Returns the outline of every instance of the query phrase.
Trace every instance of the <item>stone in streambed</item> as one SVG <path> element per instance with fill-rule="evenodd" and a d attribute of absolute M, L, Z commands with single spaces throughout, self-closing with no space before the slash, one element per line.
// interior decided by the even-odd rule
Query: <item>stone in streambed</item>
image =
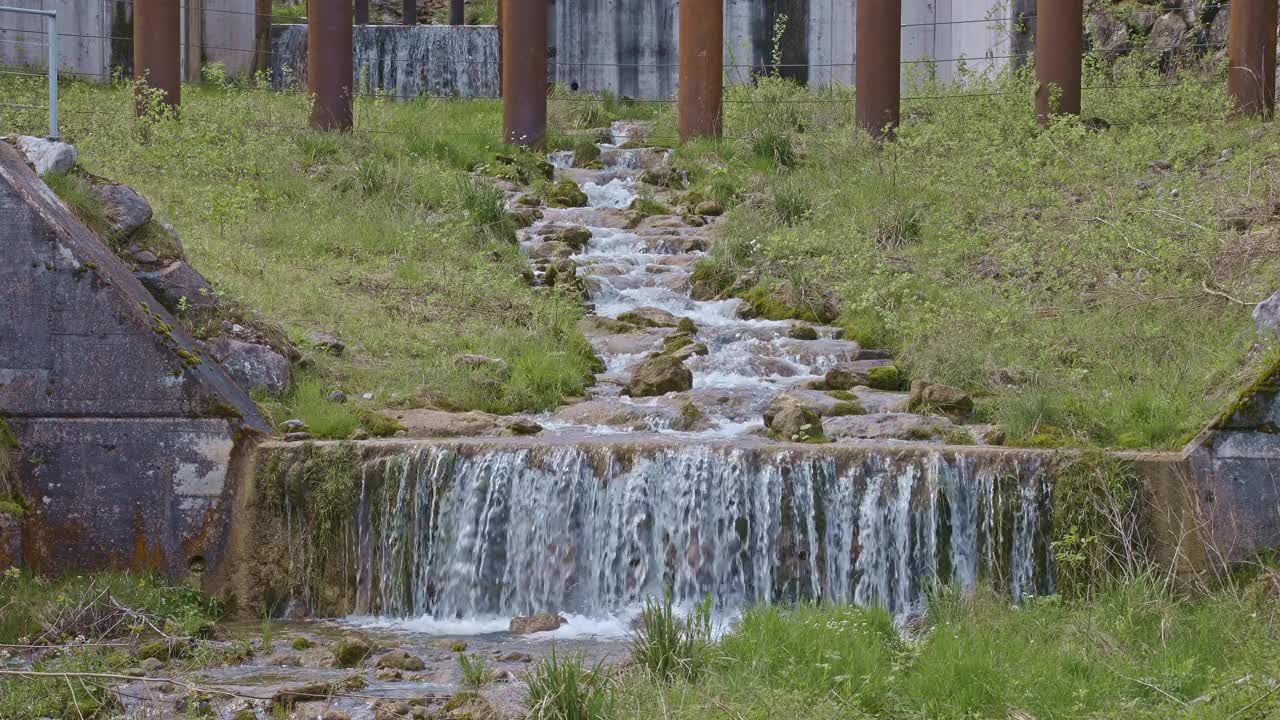
<path fill-rule="evenodd" d="M 541 632 L 554 631 L 568 622 L 560 614 L 546 613 L 529 616 L 519 616 L 512 618 L 509 627 L 509 632 L 513 635 L 524 635 Z"/>
<path fill-rule="evenodd" d="M 709 349 L 704 343 L 696 342 L 681 347 L 669 355 L 675 358 L 684 361 L 696 356 L 704 356 L 709 354 Z"/>
<path fill-rule="evenodd" d="M 376 662 L 376 667 L 386 669 L 414 672 L 424 670 L 425 664 L 422 659 L 400 649 L 396 649 L 388 652 L 379 657 Z"/>
<path fill-rule="evenodd" d="M 581 251 L 588 244 L 592 237 L 592 233 L 588 228 L 580 226 L 554 226 L 543 234 L 546 241 L 561 242 L 577 251 Z"/>
<path fill-rule="evenodd" d="M 949 430 L 958 427 L 945 418 L 903 413 L 874 413 L 865 415 L 830 418 L 824 424 L 826 436 L 834 441 L 849 440 L 887 440 L 941 442 Z"/>
<path fill-rule="evenodd" d="M 788 332 L 788 337 L 792 339 L 812 341 L 818 339 L 818 334 L 815 327 L 807 323 L 801 323 L 799 322 L 792 325 Z"/>
<path fill-rule="evenodd" d="M 358 635 L 348 635 L 336 642 L 330 649 L 335 661 L 339 667 L 348 668 L 358 666 L 372 651 L 372 645 L 367 639 Z"/>
<path fill-rule="evenodd" d="M 721 216 L 724 212 L 724 208 L 720 203 L 708 200 L 702 202 L 697 205 L 694 211 L 696 215 L 710 217 Z"/>
<path fill-rule="evenodd" d="M 679 392 L 691 389 L 693 380 L 692 373 L 680 360 L 668 355 L 659 355 L 636 364 L 632 369 L 631 376 L 624 393 L 633 397 L 652 397 L 664 395 L 671 392 Z"/>
<path fill-rule="evenodd" d="M 623 313 L 616 320 L 644 328 L 678 328 L 681 319 L 669 312 L 656 307 L 642 307 Z"/>
<path fill-rule="evenodd" d="M 973 411 L 974 406 L 972 398 L 965 392 L 957 388 L 945 385 L 928 383 L 924 381 L 917 381 L 912 383 L 909 407 L 913 412 L 928 411 L 934 411 L 952 415 L 967 415 Z"/>
<path fill-rule="evenodd" d="M 882 360 L 867 360 L 841 363 L 827 372 L 822 381 L 815 383 L 814 389 L 825 390 L 849 390 L 858 386 L 865 386 L 872 387 L 872 375 L 876 374 L 876 385 L 885 385 L 889 380 L 891 375 L 893 388 L 877 387 L 877 389 L 896 389 L 897 381 L 897 372 L 895 368 L 891 373 L 877 368 L 893 367 L 891 362 Z"/>
<path fill-rule="evenodd" d="M 771 436 L 783 440 L 802 442 L 818 441 L 824 439 L 824 430 L 822 421 L 819 415 L 811 409 L 794 402 L 786 402 L 769 417 L 768 426 Z"/>
<path fill-rule="evenodd" d="M 538 244 L 529 249 L 528 254 L 532 260 L 550 260 L 567 259 L 571 257 L 575 254 L 574 248 L 560 241 L 550 240 Z"/>

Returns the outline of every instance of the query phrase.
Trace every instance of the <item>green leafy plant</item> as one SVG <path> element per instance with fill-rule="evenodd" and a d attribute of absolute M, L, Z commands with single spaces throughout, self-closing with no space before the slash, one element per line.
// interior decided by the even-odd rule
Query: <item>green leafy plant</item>
<path fill-rule="evenodd" d="M 614 705 L 613 682 L 603 662 L 588 667 L 581 655 L 562 656 L 553 648 L 551 654 L 537 663 L 526 679 L 528 687 L 526 702 L 532 720 L 607 720 L 611 718 Z"/>
<path fill-rule="evenodd" d="M 486 660 L 478 655 L 470 655 L 460 652 L 457 657 L 460 668 L 462 672 L 464 685 L 471 687 L 480 687 L 493 682 L 494 674 Z"/>
<path fill-rule="evenodd" d="M 686 618 L 678 618 L 673 607 L 672 593 L 668 591 L 661 602 L 648 599 L 641 614 L 640 624 L 629 644 L 633 660 L 658 678 L 668 682 L 678 679 L 694 681 L 706 671 L 711 662 L 711 597 L 707 598 L 696 606 Z"/>

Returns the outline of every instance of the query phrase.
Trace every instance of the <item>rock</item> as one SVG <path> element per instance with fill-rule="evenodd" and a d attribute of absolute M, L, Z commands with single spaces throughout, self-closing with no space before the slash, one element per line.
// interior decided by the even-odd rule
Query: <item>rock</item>
<path fill-rule="evenodd" d="M 183 261 L 176 261 L 159 271 L 134 273 L 137 277 L 159 303 L 172 312 L 180 312 L 184 309 L 196 309 L 211 308 L 217 305 L 217 298 L 211 286 L 200 274 Z"/>
<path fill-rule="evenodd" d="M 378 680 L 387 681 L 398 681 L 403 680 L 403 672 L 399 670 L 389 669 L 380 669 L 375 672 L 375 676 Z"/>
<path fill-rule="evenodd" d="M 1261 336 L 1270 340 L 1280 340 L 1280 290 L 1267 299 L 1255 306 L 1252 315 L 1257 332 Z"/>
<path fill-rule="evenodd" d="M 667 355 L 659 355 L 636 364 L 631 370 L 630 379 L 623 393 L 634 397 L 653 397 L 691 389 L 693 380 L 692 373 L 680 359 Z"/>
<path fill-rule="evenodd" d="M 140 265 L 146 266 L 155 265 L 160 259 L 152 252 L 148 250 L 140 250 L 132 254 L 132 259 Z"/>
<path fill-rule="evenodd" d="M 792 339 L 801 340 L 818 340 L 818 335 L 816 328 L 808 323 L 797 322 L 791 326 L 788 332 L 788 337 Z"/>
<path fill-rule="evenodd" d="M 588 205 L 588 197 L 572 179 L 562 178 L 545 190 L 544 201 L 547 206 L 553 208 L 567 208 L 584 207 Z"/>
<path fill-rule="evenodd" d="M 510 652 L 500 657 L 500 660 L 504 662 L 510 662 L 531 663 L 534 659 L 531 654 L 523 652 Z"/>
<path fill-rule="evenodd" d="M 690 344 L 684 345 L 671 353 L 671 356 L 679 360 L 684 361 L 696 356 L 704 356 L 709 354 L 709 348 L 703 343 L 695 342 Z"/>
<path fill-rule="evenodd" d="M 799 388 L 793 388 L 777 395 L 763 414 L 765 426 L 773 427 L 775 417 L 788 406 L 793 404 L 798 405 L 811 411 L 820 417 L 854 415 L 864 414 L 865 410 L 857 398 L 850 393 L 847 397 L 835 397 L 824 392 Z"/>
<path fill-rule="evenodd" d="M 1114 62 L 1118 57 L 1129 49 L 1128 44 L 1129 31 L 1127 26 L 1120 20 L 1106 12 L 1096 12 L 1089 18 L 1089 31 L 1094 45 L 1099 51 L 1104 60 L 1108 62 Z"/>
<path fill-rule="evenodd" d="M 348 668 L 358 666 L 372 651 L 372 646 L 368 640 L 358 635 L 349 635 L 343 637 L 331 647 L 331 653 L 339 667 Z"/>
<path fill-rule="evenodd" d="M 890 391 L 896 391 L 899 387 L 900 378 L 899 373 L 896 367 L 891 365 L 875 367 L 869 368 L 866 372 L 866 381 L 865 385 L 875 390 Z"/>
<path fill-rule="evenodd" d="M 509 632 L 513 635 L 524 635 L 541 632 L 547 632 L 555 630 L 564 625 L 567 621 L 559 614 L 548 613 L 529 616 L 517 616 L 510 621 Z"/>
<path fill-rule="evenodd" d="M 925 410 L 931 410 L 949 414 L 967 415 L 973 411 L 973 402 L 971 397 L 960 389 L 945 385 L 931 384 L 921 381 L 912 382 L 910 407 L 913 412 Z"/>
<path fill-rule="evenodd" d="M 678 171 L 668 168 L 657 168 L 646 170 L 640 177 L 641 182 L 651 185 L 678 190 L 685 188 L 685 179 L 683 174 Z"/>
<path fill-rule="evenodd" d="M 321 720 L 351 720 L 351 716 L 346 712 L 337 708 L 327 708 L 321 717 Z"/>
<path fill-rule="evenodd" d="M 374 399 L 375 394 L 371 392 L 366 392 L 361 395 L 361 398 L 366 401 L 370 401 Z"/>
<path fill-rule="evenodd" d="M 164 661 L 156 657 L 147 657 L 141 661 L 140 668 L 144 674 L 149 676 L 162 669 L 165 665 Z"/>
<path fill-rule="evenodd" d="M 824 424 L 826 436 L 834 441 L 847 440 L 878 440 L 925 441 L 940 442 L 948 430 L 956 426 L 945 418 L 924 416 L 905 413 L 875 413 L 865 415 L 840 417 L 827 419 Z"/>
<path fill-rule="evenodd" d="M 569 226 L 567 227 L 557 227 L 553 232 L 546 234 L 545 239 L 549 241 L 561 242 L 579 252 L 584 249 L 592 238 L 592 233 L 588 228 L 580 226 Z"/>
<path fill-rule="evenodd" d="M 450 652 L 459 653 L 465 652 L 468 648 L 468 644 L 465 640 L 451 639 L 439 639 L 431 641 L 430 646 L 436 649 L 445 650 Z"/>
<path fill-rule="evenodd" d="M 570 246 L 562 242 L 551 240 L 537 244 L 531 247 L 528 251 L 529 257 L 533 260 L 552 260 L 567 259 L 576 254 L 574 249 Z"/>
<path fill-rule="evenodd" d="M 308 432 L 294 432 L 290 433 L 286 433 L 282 439 L 286 442 L 301 442 L 311 440 L 313 436 Z"/>
<path fill-rule="evenodd" d="M 1176 12 L 1169 12 L 1157 19 L 1151 31 L 1149 47 L 1152 51 L 1159 53 L 1166 59 L 1185 50 L 1190 40 L 1187 23 L 1183 15 Z"/>
<path fill-rule="evenodd" d="M 771 435 L 775 438 L 800 442 L 824 439 L 824 431 L 822 421 L 819 415 L 811 409 L 795 402 L 784 402 L 769 418 L 768 425 Z"/>
<path fill-rule="evenodd" d="M 681 402 L 678 395 L 671 398 L 661 398 L 653 406 L 633 404 L 620 398 L 599 397 L 559 408 L 554 415 L 556 420 L 577 425 L 607 427 L 623 430 L 645 431 L 657 426 L 681 432 L 700 431 L 709 427 L 706 417 L 695 405 L 690 412 L 688 400 Z"/>
<path fill-rule="evenodd" d="M 209 348 L 209 355 L 221 365 L 242 388 L 249 391 L 256 390 L 279 394 L 285 394 L 291 387 L 291 364 L 287 358 L 266 345 L 251 343 L 220 336 Z"/>
<path fill-rule="evenodd" d="M 535 208 L 518 208 L 508 213 L 519 229 L 531 227 L 535 222 L 543 217 L 543 213 L 539 210 Z"/>
<path fill-rule="evenodd" d="M 423 670 L 426 666 L 422 659 L 400 649 L 394 649 L 380 656 L 376 662 L 376 667 L 381 668 L 415 672 Z"/>
<path fill-rule="evenodd" d="M 1220 7 L 1211 24 L 1208 33 L 1208 45 L 1212 48 L 1219 48 L 1226 47 L 1228 42 L 1228 35 L 1230 12 L 1231 7 L 1229 4 Z"/>
<path fill-rule="evenodd" d="M 262 662 L 267 665 L 277 667 L 302 667 L 302 659 L 300 655 L 286 652 L 271 655 Z"/>
<path fill-rule="evenodd" d="M 1157 19 L 1158 15 L 1155 10 L 1144 9 L 1141 9 L 1123 14 L 1127 23 L 1131 30 L 1137 33 L 1145 35 L 1151 32 Z"/>
<path fill-rule="evenodd" d="M 505 360 L 477 354 L 463 354 L 454 357 L 453 362 L 456 367 L 474 370 L 487 369 L 494 372 L 503 377 L 510 377 L 510 368 Z"/>
<path fill-rule="evenodd" d="M 298 419 L 290 419 L 280 424 L 280 430 L 287 432 L 304 432 L 307 428 L 306 423 L 302 420 Z"/>
<path fill-rule="evenodd" d="M 588 338 L 602 337 L 610 335 L 627 334 L 640 332 L 643 328 L 639 326 L 619 320 L 602 316 L 586 316 L 575 325 L 578 331 Z"/>
<path fill-rule="evenodd" d="M 848 390 L 858 386 L 866 386 L 871 387 L 871 378 L 872 370 L 878 368 L 893 367 L 889 361 L 883 360 L 861 360 L 842 363 L 828 370 L 823 380 L 816 384 L 815 389 L 830 390 Z M 893 383 L 893 388 L 876 388 L 880 389 L 896 389 L 897 381 L 897 373 L 895 368 L 892 373 L 881 370 L 876 373 L 877 383 L 883 385 L 892 377 Z"/>
<path fill-rule="evenodd" d="M 565 259 L 559 259 L 552 261 L 544 272 L 543 279 L 544 284 L 551 287 L 573 284 L 578 284 L 577 265 L 573 260 Z"/>
<path fill-rule="evenodd" d="M 660 327 L 665 328 L 677 328 L 680 324 L 680 319 L 670 312 L 655 307 L 642 307 L 623 313 L 617 317 L 618 321 L 644 328 Z"/>
<path fill-rule="evenodd" d="M 465 437 L 494 437 L 506 435 L 534 434 L 541 431 L 542 427 L 525 418 L 499 416 L 477 411 L 457 413 L 431 409 L 415 409 L 396 412 L 395 419 L 404 429 L 405 437 L 420 438 Z"/>
<path fill-rule="evenodd" d="M 110 231 L 113 236 L 119 238 L 128 237 L 152 219 L 153 212 L 151 207 L 144 198 L 127 185 L 116 184 L 97 186 L 96 191 L 106 205 L 106 212 L 110 225 Z"/>
<path fill-rule="evenodd" d="M 331 652 L 327 648 L 319 647 L 313 647 L 302 652 L 299 657 L 301 667 L 316 669 L 327 669 L 336 667 L 336 660 Z"/>
<path fill-rule="evenodd" d="M 341 390 L 333 390 L 328 397 L 329 401 L 338 404 L 346 403 L 348 399 L 347 394 Z"/>
<path fill-rule="evenodd" d="M 697 205 L 694 211 L 696 215 L 712 217 L 721 216 L 724 212 L 724 208 L 720 203 L 713 201 L 703 201 Z"/>
<path fill-rule="evenodd" d="M 310 344 L 318 350 L 332 355 L 339 356 L 345 352 L 346 346 L 344 342 L 334 333 L 326 331 L 314 331 L 308 334 L 307 339 Z"/>
<path fill-rule="evenodd" d="M 17 140 L 17 146 L 34 168 L 37 174 L 43 176 L 50 172 L 59 173 L 65 173 L 74 168 L 78 161 L 78 152 L 75 146 L 67 143 L 29 136 L 19 136 Z"/>
<path fill-rule="evenodd" d="M 407 702 L 399 701 L 385 703 L 379 706 L 375 712 L 375 720 L 411 720 L 413 708 Z"/>
<path fill-rule="evenodd" d="M 998 425 L 976 425 L 969 428 L 979 443 L 984 445 L 995 446 L 1002 446 L 1006 444 L 1007 440 L 1007 434 L 1004 428 Z"/>

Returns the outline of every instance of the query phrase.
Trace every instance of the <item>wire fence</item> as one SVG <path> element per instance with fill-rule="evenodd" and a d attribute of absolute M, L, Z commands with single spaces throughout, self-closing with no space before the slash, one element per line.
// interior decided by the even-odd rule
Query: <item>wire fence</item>
<path fill-rule="evenodd" d="M 902 59 L 901 67 L 916 71 L 917 79 L 901 97 L 908 115 L 911 103 L 960 102 L 1022 95 L 1024 90 L 1008 90 L 980 80 L 1025 64 L 1030 57 L 1029 51 L 1016 51 L 1012 37 L 1034 29 L 1036 14 L 1016 11 L 1004 16 L 901 22 L 900 28 L 904 35 L 926 31 L 936 38 L 954 29 L 987 25 L 993 39 L 987 52 L 973 57 L 958 53 Z M 726 108 L 761 106 L 829 107 L 834 112 L 844 105 L 852 116 L 853 94 L 848 84 L 833 80 L 813 82 L 807 89 L 773 96 L 732 90 L 733 79 L 750 86 L 767 77 L 787 77 L 789 72 L 856 68 L 856 57 L 838 61 L 834 42 L 827 42 L 827 57 L 812 49 L 805 60 L 797 61 L 785 31 L 775 33 L 766 58 L 745 62 L 736 58 L 734 43 L 726 43 L 724 71 L 731 84 L 722 102 Z M 674 83 L 660 81 L 677 73 L 679 62 L 611 62 L 591 60 L 563 60 L 553 56 L 548 62 L 551 79 L 567 79 L 570 73 L 602 69 L 632 76 L 648 74 L 662 90 L 653 97 L 630 97 L 611 88 L 565 91 L 572 83 L 560 83 L 549 94 L 552 130 L 567 133 L 589 129 L 567 120 L 574 111 L 557 112 L 555 108 L 586 108 L 604 103 L 622 107 L 624 112 L 650 116 L 675 111 Z M 358 76 L 354 98 L 372 102 L 392 100 L 449 102 L 476 99 L 478 94 L 434 89 L 405 91 L 384 77 L 371 79 L 371 70 L 398 68 L 410 75 L 436 70 L 445 73 L 480 73 L 492 89 L 499 87 L 500 60 L 489 57 L 433 57 L 427 62 L 414 56 L 392 57 L 380 53 L 357 50 L 353 58 Z M 1197 35 L 1189 32 L 1172 48 L 1135 47 L 1130 50 L 1176 67 L 1211 65 L 1213 52 L 1222 49 L 1225 38 L 1211 37 L 1206 24 Z M 305 68 L 281 63 L 273 49 L 241 48 L 205 44 L 205 50 L 247 54 L 262 61 L 255 64 L 271 68 L 268 87 L 277 92 L 305 92 Z M 0 25 L 0 57 L 4 46 L 43 47 L 43 30 Z M 1148 89 L 1184 84 L 1184 79 L 1171 76 L 1167 83 L 1141 82 L 1095 82 L 1081 88 L 1086 93 L 1131 89 Z M 1096 16 L 1110 22 L 1142 27 L 1154 12 L 1140 9 L 1122 9 Z M 790 30 L 795 35 L 828 37 L 848 35 L 851 43 L 852 29 L 834 25 L 835 13 L 828 13 L 833 22 L 824 28 L 807 27 Z M 131 36 L 109 33 L 59 33 L 63 38 L 117 43 L 132 42 Z M 33 113 L 48 109 L 34 99 L 6 97 L 0 109 Z M 0 78 L 43 78 L 46 74 L 35 67 L 0 65 Z M 119 68 L 114 72 L 72 72 L 79 79 L 107 83 L 124 79 Z M 224 89 L 227 83 L 219 78 L 183 82 L 191 88 Z M 271 14 L 207 7 L 204 11 L 264 18 Z M 307 121 L 302 117 L 271 123 L 270 127 L 300 129 Z M 357 133 L 398 132 L 370 126 L 357 114 Z M 1202 83 L 1207 86 L 1221 83 L 1221 67 L 1214 67 Z M 99 114 L 102 110 L 67 110 L 70 115 Z M 725 139 L 748 139 L 751 133 L 730 134 Z M 453 136 L 481 136 L 489 133 L 459 132 Z M 487 92 L 478 97 L 496 99 L 498 92 Z M 184 121 L 201 122 L 185 112 Z M 651 136 L 656 141 L 675 137 Z M 134 0 L 115 0 L 129 5 Z"/>

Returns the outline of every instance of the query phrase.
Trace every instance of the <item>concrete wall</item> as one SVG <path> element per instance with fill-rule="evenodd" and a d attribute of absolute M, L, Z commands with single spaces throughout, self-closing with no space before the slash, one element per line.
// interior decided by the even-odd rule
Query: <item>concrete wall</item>
<path fill-rule="evenodd" d="M 177 578 L 193 563 L 216 567 L 221 558 L 238 468 L 255 436 L 267 430 L 253 403 L 214 362 L 200 356 L 196 345 L 132 275 L 129 269 L 78 222 L 8 144 L 0 143 L 0 374 L 0 413 L 21 447 L 16 471 L 18 492 L 29 511 L 22 522 L 20 549 L 24 565 L 38 572 L 106 567 L 151 568 Z"/>
<path fill-rule="evenodd" d="M 553 81 L 587 90 L 604 90 L 639 99 L 663 99 L 675 96 L 678 57 L 678 0 L 552 0 Z M 781 56 L 780 74 L 815 85 L 853 84 L 855 62 L 855 0 L 725 0 L 725 70 L 731 82 L 749 82 L 754 74 L 772 65 L 776 27 L 786 28 L 776 44 Z M 942 81 L 957 80 L 961 65 L 980 71 L 999 70 L 1009 62 L 1012 12 L 1003 0 L 905 0 L 903 7 L 903 72 L 935 72 Z M 932 59 L 932 64 L 908 62 Z"/>
<path fill-rule="evenodd" d="M 132 24 L 133 0 L 4 0 L 6 6 L 58 11 L 60 72 L 79 75 L 85 79 L 106 82 L 117 67 L 132 72 Z M 203 63 L 222 62 L 232 75 L 252 74 L 262 52 L 255 46 L 260 23 L 264 31 L 269 19 L 255 15 L 255 0 L 200 0 L 202 10 L 197 35 L 192 42 L 203 46 Z M 0 12 L 0 66 L 43 68 L 47 66 L 47 42 L 44 17 Z M 258 68 L 267 66 L 264 56 Z"/>

